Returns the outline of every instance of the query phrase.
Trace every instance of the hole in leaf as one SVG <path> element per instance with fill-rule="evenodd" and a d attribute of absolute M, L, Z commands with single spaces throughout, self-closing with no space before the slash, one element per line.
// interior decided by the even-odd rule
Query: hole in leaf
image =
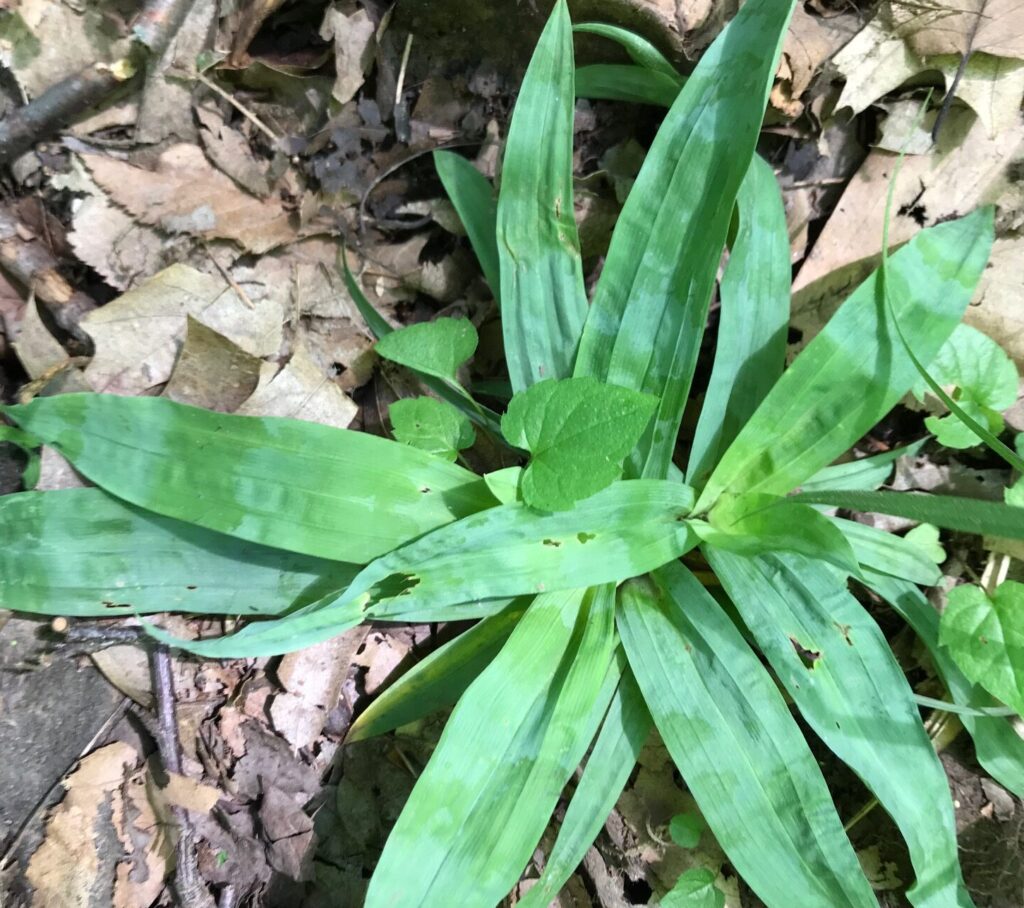
<path fill-rule="evenodd" d="M 588 543 L 587 542 L 596 538 L 596 534 L 583 532 L 577 533 L 577 540 L 582 544 Z"/>
<path fill-rule="evenodd" d="M 563 544 L 560 541 L 552 539 L 547 538 L 543 540 L 543 545 L 553 547 L 559 547 Z"/>
<path fill-rule="evenodd" d="M 837 622 L 833 622 L 835 626 L 843 637 L 845 641 L 849 646 L 853 646 L 853 642 L 850 636 L 851 626 Z"/>
<path fill-rule="evenodd" d="M 186 590 L 193 591 L 197 589 L 197 585 L 191 584 L 186 586 Z"/>
<path fill-rule="evenodd" d="M 789 639 L 805 668 L 813 670 L 817 662 L 821 657 L 821 652 L 807 648 L 801 644 L 794 638 L 791 637 Z"/>
<path fill-rule="evenodd" d="M 427 494 L 431 492 L 431 491 L 430 487 L 426 486 L 419 488 L 420 493 L 425 494 Z"/>
<path fill-rule="evenodd" d="M 407 594 L 420 583 L 420 578 L 414 574 L 406 572 L 398 572 L 385 577 L 370 589 L 370 604 L 374 604 L 380 601 Z"/>

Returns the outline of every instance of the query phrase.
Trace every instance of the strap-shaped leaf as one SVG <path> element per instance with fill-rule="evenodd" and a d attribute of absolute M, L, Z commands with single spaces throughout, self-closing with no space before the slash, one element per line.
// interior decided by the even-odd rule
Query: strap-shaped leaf
<path fill-rule="evenodd" d="M 963 707 L 990 707 L 995 701 L 984 691 L 967 680 L 943 648 L 939 646 L 939 614 L 914 584 L 866 569 L 865 573 L 867 586 L 892 606 L 910 625 L 925 645 L 954 702 Z M 979 763 L 996 780 L 1019 797 L 1024 797 L 1024 741 L 1005 718 L 965 714 L 958 717 L 973 739 Z"/>
<path fill-rule="evenodd" d="M 627 667 L 624 671 L 584 770 L 561 823 L 556 840 L 540 877 L 527 893 L 517 904 L 518 908 L 546 908 L 583 859 L 585 854 L 600 832 L 632 773 L 653 723 L 632 673 Z"/>
<path fill-rule="evenodd" d="M 486 177 L 462 156 L 450 151 L 436 150 L 433 154 L 435 167 L 445 189 L 464 227 L 487 282 L 497 299 L 500 293 L 500 271 L 497 241 L 497 205 L 493 189 Z"/>
<path fill-rule="evenodd" d="M 422 718 L 457 701 L 466 688 L 490 663 L 500 650 L 522 616 L 526 606 L 523 601 L 518 600 L 498 613 L 486 618 L 436 650 L 413 667 L 380 695 L 353 721 L 346 738 L 346 742 L 354 742 L 381 734 Z"/>
<path fill-rule="evenodd" d="M 575 75 L 575 90 L 578 98 L 610 100 L 664 107 L 671 107 L 679 93 L 681 86 L 679 82 L 666 74 L 630 64 L 592 64 L 577 68 Z"/>
<path fill-rule="evenodd" d="M 923 439 L 909 445 L 880 454 L 841 463 L 826 466 L 801 483 L 801 491 L 812 492 L 834 490 L 874 490 L 884 483 L 892 472 L 894 462 L 903 456 L 912 457 L 919 451 L 927 439 Z"/>
<path fill-rule="evenodd" d="M 1024 539 L 1024 509 L 1000 503 L 952 496 L 939 496 L 921 493 L 849 491 L 826 491 L 811 493 L 801 493 L 791 498 L 809 504 L 825 505 L 864 512 L 883 513 L 932 524 L 939 527 L 968 533 L 985 534 L 1013 539 Z"/>
<path fill-rule="evenodd" d="M 708 547 L 704 553 L 769 663 L 809 724 L 826 745 L 856 772 L 895 821 L 906 841 L 917 880 L 907 895 L 914 906 L 972 906 L 959 867 L 953 804 L 945 774 L 921 721 L 912 692 L 881 630 L 862 606 L 846 590 L 845 582 L 825 565 L 795 554 L 744 558 Z"/>
<path fill-rule="evenodd" d="M 788 233 L 781 193 L 771 167 L 756 153 L 739 188 L 736 205 L 739 227 L 720 286 L 720 311 L 715 360 L 692 446 L 687 473 L 689 485 L 702 486 L 723 451 L 728 447 L 781 375 L 784 366 L 791 291 L 791 271 Z"/>
<path fill-rule="evenodd" d="M 498 248 L 501 261 L 501 299 L 504 346 L 513 391 L 522 391 L 538 380 L 570 376 L 587 310 L 579 242 L 575 221 L 572 170 L 574 71 L 571 23 L 565 0 L 558 0 L 536 47 L 518 95 L 505 148 L 498 211 Z"/>
<path fill-rule="evenodd" d="M 650 42 L 637 33 L 615 25 L 597 22 L 588 22 L 575 25 L 574 32 L 598 35 L 614 41 L 624 48 L 635 64 L 648 70 L 658 72 L 668 77 L 681 86 L 684 79 L 662 53 Z"/>
<path fill-rule="evenodd" d="M 633 474 L 661 478 L 667 474 L 703 331 L 715 275 L 732 214 L 732 204 L 751 159 L 792 3 L 778 0 L 749 0 L 707 51 L 675 101 L 653 143 L 617 223 L 581 341 L 576 372 L 649 393 L 661 400 L 654 422 L 632 463 Z"/>
<path fill-rule="evenodd" d="M 927 361 L 934 356 L 961 319 L 986 262 L 992 242 L 992 209 L 982 209 L 968 216 L 924 229 L 888 260 L 887 280 L 893 305 L 891 309 L 884 304 L 878 270 L 859 286 L 783 375 L 722 458 L 700 496 L 698 510 L 709 507 L 723 491 L 785 494 L 846 451 L 893 407 L 917 380 L 917 371 L 895 333 L 893 313 L 920 359 Z"/>
<path fill-rule="evenodd" d="M 470 686 L 454 711 L 438 745 L 391 834 L 372 878 L 366 902 L 367 908 L 391 908 L 395 906 L 491 908 L 505 896 L 517 880 L 545 828 L 562 789 L 591 741 L 580 721 L 595 708 L 607 673 L 612 669 L 614 592 L 608 588 L 545 594 L 535 600 L 491 666 Z"/>
<path fill-rule="evenodd" d="M 275 548 L 355 563 L 366 562 L 430 530 L 494 504 L 484 482 L 465 469 L 409 447 L 369 435 L 296 420 L 225 415 L 179 404 L 163 398 L 133 398 L 94 394 L 66 394 L 5 409 L 21 426 L 66 456 L 89 479 L 120 498 L 163 515 Z"/>
<path fill-rule="evenodd" d="M 0 496 L 0 606 L 28 613 L 111 617 L 119 614 L 167 611 L 224 614 L 274 614 L 346 587 L 358 571 L 358 566 L 268 548 L 143 511 L 94 488 L 30 493 Z"/>
<path fill-rule="evenodd" d="M 714 834 L 739 873 L 770 908 L 789 908 L 795 903 L 818 906 L 876 908 L 877 904 L 833 805 L 819 767 L 773 680 L 721 607 L 686 568 L 676 562 L 655 573 L 653 579 L 632 580 L 621 586 L 617 621 L 625 651 L 658 730 Z"/>
<path fill-rule="evenodd" d="M 839 529 L 851 546 L 860 565 L 907 580 L 913 583 L 929 586 L 937 584 L 941 578 L 941 572 L 937 564 L 922 547 L 906 539 L 854 521 L 837 518 L 829 518 L 832 524 Z"/>

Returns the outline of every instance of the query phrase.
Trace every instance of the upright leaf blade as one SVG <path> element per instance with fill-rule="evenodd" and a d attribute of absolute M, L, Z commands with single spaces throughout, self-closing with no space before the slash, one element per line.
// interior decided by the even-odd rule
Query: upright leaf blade
<path fill-rule="evenodd" d="M 469 471 L 409 447 L 361 433 L 296 420 L 225 415 L 183 405 L 161 398 L 132 398 L 93 394 L 65 394 L 5 409 L 23 427 L 62 453 L 84 475 L 114 495 L 159 514 L 258 543 L 308 555 L 356 563 L 365 562 L 439 526 L 494 504 L 484 482 Z"/>
<path fill-rule="evenodd" d="M 792 905 L 797 892 L 802 904 L 875 908 L 877 904 L 838 817 L 817 764 L 770 676 L 717 602 L 681 564 L 673 563 L 656 572 L 653 579 L 633 580 L 621 587 L 617 620 L 625 651 L 656 725 L 686 783 L 731 862 L 762 900 L 774 908 Z"/>
<path fill-rule="evenodd" d="M 632 461 L 633 475 L 666 476 L 697 357 L 717 266 L 732 214 L 732 203 L 750 162 L 792 4 L 778 0 L 749 0 L 707 51 L 672 106 L 650 150 L 617 223 L 580 346 L 576 372 L 649 393 L 661 400 L 654 425 Z"/>
<path fill-rule="evenodd" d="M 522 391 L 538 380 L 570 376 L 587 310 L 579 242 L 575 221 L 572 173 L 574 74 L 571 24 L 565 0 L 558 0 L 538 43 L 518 95 L 506 145 L 498 207 L 498 247 L 501 264 L 501 292 L 504 345 L 513 391 Z"/>
<path fill-rule="evenodd" d="M 742 558 L 707 546 L 705 554 L 763 653 L 809 724 L 829 748 L 862 778 L 897 824 L 907 844 L 917 879 L 907 896 L 915 906 L 973 906 L 960 873 L 952 800 L 945 774 L 921 722 L 911 690 L 880 628 L 845 588 L 845 582 L 825 566 L 796 554 Z"/>
<path fill-rule="evenodd" d="M 607 589 L 546 594 L 537 598 L 490 667 L 472 684 L 454 711 L 438 745 L 389 838 L 372 879 L 366 902 L 367 908 L 391 908 L 395 906 L 490 908 L 506 895 L 517 880 L 545 828 L 562 789 L 591 741 L 580 729 L 580 718 L 592 711 L 612 662 L 614 592 Z"/>
<path fill-rule="evenodd" d="M 876 272 L 855 290 L 825 327 L 797 357 L 725 453 L 700 496 L 698 510 L 708 507 L 725 491 L 785 494 L 845 452 L 896 404 L 917 379 L 917 371 L 895 333 L 893 314 L 882 298 L 880 272 Z M 962 218 L 923 230 L 888 260 L 887 275 L 894 311 L 918 357 L 928 360 L 935 355 L 962 317 L 988 256 L 992 240 L 992 209 L 984 209 Z"/>

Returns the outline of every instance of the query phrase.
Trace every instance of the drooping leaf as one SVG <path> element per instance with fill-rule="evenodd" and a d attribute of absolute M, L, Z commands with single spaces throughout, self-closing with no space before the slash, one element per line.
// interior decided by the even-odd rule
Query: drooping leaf
<path fill-rule="evenodd" d="M 518 600 L 502 611 L 485 619 L 436 650 L 404 674 L 373 701 L 353 722 L 345 739 L 350 743 L 379 735 L 424 717 L 455 702 L 469 685 L 491 662 L 500 650 L 525 611 L 526 603 Z"/>
<path fill-rule="evenodd" d="M 1024 716 L 1024 583 L 1008 580 L 998 586 L 990 596 L 980 587 L 970 584 L 959 586 L 950 591 L 947 608 L 942 615 L 940 625 L 940 641 L 967 678 L 983 687 Z"/>
<path fill-rule="evenodd" d="M 96 488 L 15 494 L 0 497 L 0 607 L 29 613 L 108 617 L 124 614 L 170 611 L 223 614 L 278 614 L 291 606 L 346 587 L 358 571 L 358 566 L 271 549 L 159 516 L 124 503 Z"/>
<path fill-rule="evenodd" d="M 565 0 L 557 0 L 536 48 L 519 91 L 506 143 L 498 208 L 498 247 L 501 264 L 501 304 L 505 353 L 513 390 L 519 392 L 544 379 L 570 376 L 587 310 L 579 242 L 574 213 L 572 145 L 574 100 L 574 71 L 571 23 Z"/>
<path fill-rule="evenodd" d="M 699 510 L 710 506 L 723 491 L 785 494 L 846 451 L 896 404 L 917 379 L 917 370 L 894 333 L 893 314 L 900 320 L 905 334 L 920 358 L 931 359 L 959 322 L 987 259 L 992 240 L 992 210 L 984 208 L 966 217 L 925 229 L 888 259 L 887 281 L 893 306 L 883 305 L 878 271 L 857 288 L 787 370 L 723 456 L 699 498 Z"/>
<path fill-rule="evenodd" d="M 768 905 L 789 906 L 796 891 L 804 904 L 876 908 L 877 904 L 840 821 L 816 761 L 770 675 L 719 604 L 680 563 L 668 564 L 649 578 L 629 581 L 620 588 L 618 626 L 627 655 L 659 732 L 707 822 L 734 867 Z"/>
<path fill-rule="evenodd" d="M 435 167 L 445 189 L 464 227 L 488 284 L 497 299 L 500 293 L 500 271 L 497 241 L 497 205 L 493 189 L 486 177 L 462 156 L 446 150 L 434 150 L 433 155 Z"/>
<path fill-rule="evenodd" d="M 879 454 L 850 461 L 826 466 L 801 483 L 800 490 L 807 492 L 813 492 L 831 490 L 875 490 L 887 480 L 891 473 L 895 462 L 902 457 L 913 457 L 923 445 L 926 438 L 909 445 Z"/>
<path fill-rule="evenodd" d="M 367 908 L 415 905 L 427 908 L 494 906 L 517 881 L 547 824 L 562 789 L 591 741 L 581 730 L 580 719 L 594 708 L 612 661 L 614 592 L 606 589 L 545 594 L 535 600 L 495 660 L 463 695 L 389 838 L 373 876 L 366 900 Z"/>
<path fill-rule="evenodd" d="M 483 481 L 468 471 L 417 450 L 370 435 L 297 420 L 237 416 L 206 411 L 159 398 L 133 398 L 94 394 L 65 394 L 5 409 L 22 427 L 59 451 L 86 477 L 118 497 L 162 515 L 280 549 L 355 563 L 365 562 L 439 526 L 493 505 L 494 501 Z"/>
<path fill-rule="evenodd" d="M 426 451 L 448 461 L 455 461 L 458 451 L 471 447 L 475 442 L 475 433 L 469 419 L 449 405 L 430 397 L 400 399 L 390 405 L 389 412 L 395 437 L 398 441 Z"/>
<path fill-rule="evenodd" d="M 688 483 L 696 487 L 703 485 L 722 452 L 728 447 L 783 372 L 791 291 L 791 270 L 788 231 L 781 194 L 772 168 L 756 153 L 739 188 L 736 207 L 740 228 L 731 246 L 728 264 L 720 285 L 720 307 L 718 334 L 714 364 L 695 433 L 687 471 Z"/>
<path fill-rule="evenodd" d="M 662 53 L 650 42 L 635 32 L 615 25 L 597 22 L 588 22 L 575 25 L 573 29 L 576 33 L 594 34 L 614 41 L 624 48 L 635 64 L 649 70 L 661 73 L 681 86 L 684 79 Z"/>
<path fill-rule="evenodd" d="M 716 874 L 705 868 L 691 868 L 683 872 L 672 889 L 660 901 L 661 908 L 723 908 L 725 901 L 725 894 L 715 886 Z"/>
<path fill-rule="evenodd" d="M 706 543 L 727 551 L 747 555 L 754 555 L 780 551 L 799 553 L 831 563 L 847 574 L 859 575 L 858 562 L 850 543 L 829 519 L 808 506 L 772 495 L 749 494 L 740 496 L 724 495 L 710 512 L 707 521 L 692 521 L 694 532 Z"/>
<path fill-rule="evenodd" d="M 660 402 L 654 423 L 631 461 L 631 474 L 660 478 L 666 475 L 696 361 L 716 271 L 732 215 L 732 203 L 750 163 L 792 4 L 775 0 L 750 0 L 707 50 L 670 109 L 619 217 L 581 340 L 575 375 L 587 375 L 654 395 Z"/>
<path fill-rule="evenodd" d="M 620 101 L 670 108 L 679 93 L 681 86 L 677 81 L 665 74 L 638 66 L 626 64 L 592 64 L 577 68 L 575 75 L 575 91 L 578 98 Z"/>
<path fill-rule="evenodd" d="M 807 722 L 830 749 L 857 773 L 897 824 L 909 850 L 917 881 L 907 894 L 914 906 L 973 905 L 965 889 L 959 866 L 952 800 L 945 774 L 919 716 L 912 692 L 880 628 L 847 590 L 844 582 L 825 565 L 795 554 L 743 558 L 707 547 L 704 553 L 758 645 Z"/>
<path fill-rule="evenodd" d="M 828 519 L 842 533 L 853 549 L 858 564 L 889 575 L 927 586 L 936 585 L 941 578 L 941 572 L 927 550 L 906 537 L 902 537 L 853 521 L 834 517 Z"/>
<path fill-rule="evenodd" d="M 655 399 L 626 388 L 607 385 L 591 378 L 573 378 L 559 381 L 544 381 L 515 396 L 502 420 L 502 430 L 508 442 L 530 452 L 531 460 L 522 477 L 520 488 L 527 505 L 544 510 L 564 509 L 604 488 L 621 475 L 623 461 L 635 444 L 648 423 L 656 405 Z"/>
<path fill-rule="evenodd" d="M 452 383 L 456 382 L 456 370 L 471 358 L 478 344 L 478 337 L 475 327 L 468 319 L 439 318 L 433 321 L 415 324 L 394 331 L 377 341 L 376 350 L 380 356 L 423 373 Z"/>
<path fill-rule="evenodd" d="M 579 864 L 604 825 L 629 778 L 652 727 L 652 722 L 635 679 L 626 667 L 602 724 L 601 729 L 558 831 L 556 840 L 539 879 L 517 903 L 517 908 L 546 908 Z"/>

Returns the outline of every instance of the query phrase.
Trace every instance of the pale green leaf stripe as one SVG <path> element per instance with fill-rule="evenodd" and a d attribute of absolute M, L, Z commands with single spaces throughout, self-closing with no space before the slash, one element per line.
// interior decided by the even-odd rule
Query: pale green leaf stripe
<path fill-rule="evenodd" d="M 357 566 L 272 549 L 145 512 L 118 500 L 100 490 L 91 488 L 46 492 L 32 492 L 0 497 L 0 607 L 28 613 L 108 617 L 124 614 L 170 611 L 224 614 L 276 614 L 292 606 L 320 598 L 328 592 L 344 589 L 359 570 Z"/>
<path fill-rule="evenodd" d="M 498 208 L 498 247 L 501 264 L 501 307 L 505 353 L 513 390 L 518 393 L 539 380 L 570 376 L 587 309 L 579 242 L 575 220 L 572 176 L 574 89 L 574 72 L 571 24 L 565 0 L 558 0 L 535 50 L 519 92 L 506 143 Z"/>
<path fill-rule="evenodd" d="M 629 581 L 620 588 L 618 627 L 631 666 L 661 736 L 713 832 L 735 868 L 769 908 L 790 908 L 794 905 L 877 908 L 877 903 L 844 830 L 816 761 L 770 675 L 723 610 L 686 568 L 675 562 L 646 579 Z"/>
<path fill-rule="evenodd" d="M 163 398 L 133 398 L 94 394 L 65 394 L 3 409 L 21 426 L 63 454 L 85 476 L 114 495 L 162 515 L 280 549 L 354 563 L 366 562 L 424 533 L 496 503 L 483 481 L 469 471 L 412 448 L 363 433 L 296 420 L 228 415 L 182 405 Z"/>
<path fill-rule="evenodd" d="M 972 907 L 959 867 L 953 806 L 945 774 L 924 728 L 912 692 L 882 632 L 863 607 L 846 590 L 845 582 L 826 566 L 794 554 L 743 558 L 708 547 L 704 550 L 709 562 L 773 669 L 811 727 L 831 751 L 854 770 L 894 820 L 907 844 L 917 880 L 907 896 L 917 908 Z"/>
<path fill-rule="evenodd" d="M 667 473 L 700 345 L 716 271 L 732 214 L 733 202 L 752 156 L 782 41 L 793 5 L 779 0 L 749 0 L 704 55 L 666 116 L 619 218 L 581 341 L 575 372 L 653 394 L 661 400 L 654 424 L 632 461 L 632 474 L 662 479 Z"/>
<path fill-rule="evenodd" d="M 370 884 L 365 908 L 452 908 L 493 908 L 512 888 L 541 837 L 563 788 L 591 741 L 580 733 L 580 719 L 592 711 L 612 661 L 614 596 L 610 589 L 544 594 L 535 600 L 494 662 L 467 690 L 452 715 L 438 745 L 391 834 Z"/>
<path fill-rule="evenodd" d="M 692 446 L 687 475 L 689 485 L 701 488 L 720 456 L 760 404 L 783 372 L 790 307 L 791 279 L 789 239 L 781 193 L 771 167 L 756 153 L 740 186 L 736 206 L 740 225 L 720 287 L 721 306 L 715 360 Z"/>
<path fill-rule="evenodd" d="M 591 754 L 567 809 L 554 845 L 539 879 L 517 903 L 517 908 L 546 908 L 582 861 L 587 851 L 598 835 L 628 781 L 652 726 L 652 721 L 632 673 L 627 667 L 620 681 Z"/>
<path fill-rule="evenodd" d="M 487 667 L 506 641 L 525 611 L 525 604 L 519 599 L 504 610 L 483 620 L 436 650 L 414 666 L 383 692 L 353 722 L 346 737 L 348 743 L 379 735 L 422 718 L 455 702 L 472 681 Z"/>
<path fill-rule="evenodd" d="M 811 493 L 799 493 L 791 498 L 810 504 L 825 505 L 863 512 L 883 513 L 932 524 L 939 527 L 969 533 L 984 534 L 1014 539 L 1024 539 L 1024 509 L 999 503 L 952 496 L 939 496 L 908 492 L 827 491 Z"/>
<path fill-rule="evenodd" d="M 500 268 L 497 243 L 497 205 L 492 186 L 485 176 L 461 155 L 446 150 L 436 150 L 433 154 L 435 167 L 445 189 L 464 227 L 488 284 L 497 299 L 500 293 Z"/>
<path fill-rule="evenodd" d="M 612 24 L 594 22 L 576 24 L 573 30 L 577 33 L 593 34 L 613 40 L 625 49 L 635 64 L 648 70 L 658 72 L 673 80 L 680 87 L 684 80 L 675 68 L 653 44 L 635 32 Z"/>
<path fill-rule="evenodd" d="M 849 542 L 860 565 L 921 585 L 930 586 L 938 583 L 942 575 L 938 566 L 921 547 L 906 539 L 857 522 L 840 518 L 829 518 Z"/>
<path fill-rule="evenodd" d="M 805 492 L 813 492 L 831 490 L 874 490 L 884 483 L 891 473 L 895 462 L 903 456 L 913 457 L 928 439 L 926 438 L 909 445 L 880 454 L 862 458 L 844 463 L 832 464 L 821 469 L 808 479 L 801 483 L 800 489 Z"/>
<path fill-rule="evenodd" d="M 892 294 L 892 308 L 884 306 L 878 270 L 858 287 L 788 369 L 724 455 L 699 498 L 698 511 L 710 506 L 723 491 L 785 494 L 850 448 L 897 403 L 917 380 L 918 373 L 895 334 L 892 311 L 903 326 L 909 342 L 923 361 L 933 358 L 962 317 L 988 257 L 992 239 L 992 210 L 983 209 L 963 218 L 924 229 L 888 260 L 887 281 Z"/>
<path fill-rule="evenodd" d="M 577 68 L 575 75 L 575 91 L 578 98 L 598 99 L 650 105 L 670 108 L 680 91 L 680 84 L 665 74 L 630 64 L 592 64 Z"/>
<path fill-rule="evenodd" d="M 910 625 L 925 645 L 954 702 L 965 707 L 990 707 L 996 701 L 981 688 L 970 683 L 938 642 L 939 614 L 919 589 L 910 583 L 869 570 L 865 572 L 867 586 L 892 606 Z M 1019 797 L 1024 797 L 1024 741 L 1005 718 L 961 715 L 959 719 L 973 739 L 979 763 L 996 780 Z"/>

